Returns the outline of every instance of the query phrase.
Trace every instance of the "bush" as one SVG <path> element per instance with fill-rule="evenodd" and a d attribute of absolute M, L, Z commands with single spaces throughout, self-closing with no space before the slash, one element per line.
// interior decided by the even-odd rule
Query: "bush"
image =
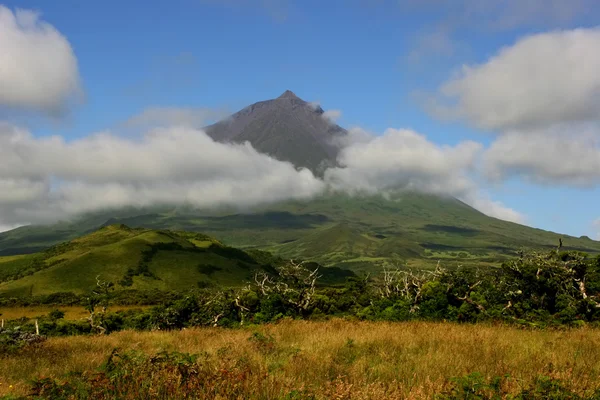
<path fill-rule="evenodd" d="M 587 396 L 582 397 L 563 386 L 562 381 L 544 376 L 538 377 L 535 382 L 515 395 L 511 395 L 504 390 L 502 384 L 509 376 L 500 377 L 496 376 L 486 380 L 482 374 L 476 372 L 464 376 L 450 379 L 449 388 L 445 391 L 438 395 L 438 399 L 449 400 L 498 400 L 507 398 L 517 400 L 598 400 L 600 396 L 599 390 Z"/>
<path fill-rule="evenodd" d="M 11 329 L 4 328 L 0 328 L 0 354 L 6 354 L 14 352 L 22 348 L 36 345 L 46 340 L 45 336 L 37 335 L 30 332 L 22 331 L 19 326 Z"/>

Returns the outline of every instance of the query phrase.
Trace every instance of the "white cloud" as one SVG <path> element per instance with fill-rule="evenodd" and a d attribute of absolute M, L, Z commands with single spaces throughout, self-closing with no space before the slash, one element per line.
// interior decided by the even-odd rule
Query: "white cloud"
<path fill-rule="evenodd" d="M 592 222 L 592 226 L 596 232 L 595 240 L 600 240 L 600 218 L 599 218 Z"/>
<path fill-rule="evenodd" d="M 405 189 L 457 196 L 485 212 L 504 219 L 517 220 L 516 214 L 497 203 L 484 203 L 469 175 L 482 146 L 476 142 L 465 142 L 455 146 L 438 146 L 414 131 L 389 129 L 381 136 L 371 136 L 359 129 L 350 130 L 350 139 L 341 151 L 339 161 L 343 167 L 326 170 L 324 180 L 317 179 L 309 170 L 298 170 L 289 163 L 278 161 L 258 152 L 249 144 L 227 144 L 215 142 L 200 130 L 182 127 L 161 128 L 153 130 L 135 141 L 104 132 L 69 142 L 59 136 L 37 138 L 24 130 L 6 125 L 0 125 L 0 207 L 0 224 L 6 225 L 54 221 L 84 212 L 128 206 L 177 205 L 181 204 L 209 208 L 220 205 L 245 207 L 288 199 L 306 199 L 324 192 L 328 187 L 352 193 L 363 192 L 374 193 Z"/>
<path fill-rule="evenodd" d="M 600 54 L 596 49 L 600 48 L 600 28 L 548 32 L 528 36 L 501 50 L 480 65 L 464 66 L 461 73 L 441 86 L 437 101 L 433 105 L 435 113 L 443 117 L 464 119 L 474 126 L 492 131 L 497 137 L 483 155 L 483 170 L 486 177 L 494 181 L 517 177 L 541 184 L 555 184 L 592 187 L 600 184 L 600 76 L 596 71 L 600 70 Z"/>
<path fill-rule="evenodd" d="M 460 45 L 457 41 L 453 40 L 451 36 L 447 30 L 440 27 L 429 32 L 425 32 L 418 36 L 414 47 L 408 54 L 407 59 L 414 63 L 418 63 L 428 56 L 434 54 L 446 57 L 454 55 Z"/>
<path fill-rule="evenodd" d="M 126 120 L 122 125 L 126 127 L 149 129 L 159 127 L 184 126 L 194 128 L 199 128 L 207 125 L 207 122 L 225 118 L 228 114 L 226 110 L 215 110 L 206 108 L 194 107 L 150 107 Z"/>
<path fill-rule="evenodd" d="M 341 117 L 342 113 L 340 110 L 332 109 L 334 110 L 328 110 L 323 112 L 322 116 L 324 119 L 333 124 L 337 122 Z"/>
<path fill-rule="evenodd" d="M 299 199 L 311 197 L 325 189 L 325 185 L 308 170 L 297 170 L 289 163 L 278 161 L 259 153 L 248 144 L 239 145 L 216 143 L 201 131 L 188 128 L 155 129 L 137 141 L 117 137 L 108 133 L 101 133 L 67 143 L 62 137 L 36 138 L 26 131 L 4 126 L 0 133 L 0 205 L 0 225 L 49 221 L 83 212 L 122 206 L 147 206 L 155 204 L 185 204 L 201 207 L 210 207 L 221 204 L 247 206 L 293 198 Z"/>
<path fill-rule="evenodd" d="M 354 127 L 347 130 L 347 134 L 335 136 L 331 138 L 330 144 L 341 149 L 345 148 L 361 143 L 365 144 L 371 141 L 375 136 L 375 135 L 359 127 Z"/>
<path fill-rule="evenodd" d="M 563 26 L 590 11 L 594 10 L 594 0 L 490 0 L 486 1 L 468 0 L 463 0 L 465 17 L 469 17 L 481 24 L 487 24 L 488 29 L 505 31 L 525 26 L 531 26 L 540 28 L 559 26 Z"/>
<path fill-rule="evenodd" d="M 413 47 L 407 58 L 411 61 L 420 61 L 431 55 L 438 55 L 447 58 L 468 51 L 470 46 L 468 38 L 526 29 L 533 30 L 567 28 L 575 22 L 592 15 L 597 7 L 596 0 L 451 0 L 400 0 L 404 13 L 432 23 L 424 27 L 415 37 Z"/>
<path fill-rule="evenodd" d="M 19 224 L 7 225 L 4 225 L 0 224 L 0 233 L 15 229 L 22 225 Z"/>
<path fill-rule="evenodd" d="M 410 130 L 401 130 L 389 129 L 381 136 L 367 136 L 366 131 L 358 130 L 350 130 L 350 137 L 355 137 L 342 149 L 338 160 L 342 167 L 329 169 L 325 173 L 325 181 L 336 189 L 345 191 L 375 193 L 406 189 L 455 196 L 488 215 L 502 219 L 522 223 L 526 220 L 524 216 L 498 202 L 494 202 L 480 192 L 471 178 L 471 173 L 475 167 L 482 145 L 471 141 L 463 142 L 455 146 L 440 146 L 428 140 L 425 136 Z"/>
<path fill-rule="evenodd" d="M 0 178 L 0 204 L 15 205 L 17 206 L 37 199 L 46 191 L 49 189 L 45 182 L 34 179 L 10 179 L 12 178 L 4 179 Z"/>
<path fill-rule="evenodd" d="M 14 12 L 0 4 L 0 48 L 2 54 L 0 58 L 0 105 L 11 108 L 41 111 L 51 115 L 56 115 L 64 112 L 70 101 L 81 94 L 77 60 L 67 39 L 51 25 L 41 20 L 38 13 L 18 9 Z"/>
<path fill-rule="evenodd" d="M 589 187 L 600 185 L 600 131 L 594 130 L 586 132 L 582 127 L 578 132 L 555 130 L 546 130 L 535 132 L 514 132 L 505 134 L 492 143 L 483 156 L 484 164 L 484 171 L 487 177 L 495 181 L 499 181 L 514 176 L 523 177 L 535 182 L 543 184 L 560 184 Z"/>
<path fill-rule="evenodd" d="M 309 107 L 310 107 L 315 111 L 319 112 L 320 113 L 324 113 L 323 109 L 321 108 L 320 101 L 312 101 L 307 103 Z"/>
<path fill-rule="evenodd" d="M 454 147 L 441 147 L 427 140 L 425 136 L 410 130 L 402 130 L 388 129 L 383 135 L 374 137 L 369 142 L 357 142 L 342 149 L 338 158 L 341 168 L 333 168 L 325 172 L 325 178 L 335 186 L 370 192 L 399 188 L 419 189 L 441 193 L 457 192 L 466 187 L 466 172 L 471 168 L 482 145 L 474 142 L 466 142 Z"/>
<path fill-rule="evenodd" d="M 497 54 L 481 65 L 465 65 L 459 76 L 446 82 L 440 89 L 437 111 L 448 117 L 463 118 L 480 128 L 501 131 L 513 129 L 526 129 L 545 128 L 557 123 L 562 123 L 600 120 L 600 67 L 600 28 L 543 33 L 525 37 L 512 46 L 501 49 Z M 445 100 L 453 104 L 444 105 Z"/>
<path fill-rule="evenodd" d="M 489 29 L 508 30 L 524 26 L 534 25 L 540 27 L 547 27 L 572 22 L 575 18 L 594 10 L 595 0 L 488 0 L 484 1 L 476 0 L 400 0 L 400 4 L 405 12 L 436 14 L 442 15 L 442 21 L 449 25 L 448 20 L 454 21 L 453 25 L 459 27 L 463 25 L 474 26 L 484 26 Z"/>
<path fill-rule="evenodd" d="M 502 204 L 501 202 L 490 199 L 489 196 L 476 190 L 466 194 L 462 199 L 476 209 L 489 216 L 504 220 L 521 224 L 527 224 L 527 217 L 523 214 Z"/>

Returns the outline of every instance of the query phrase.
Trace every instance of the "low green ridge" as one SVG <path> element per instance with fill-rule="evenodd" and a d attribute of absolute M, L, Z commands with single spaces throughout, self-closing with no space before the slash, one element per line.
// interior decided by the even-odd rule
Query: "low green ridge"
<path fill-rule="evenodd" d="M 207 235 L 191 232 L 134 228 L 121 224 L 107 226 L 82 237 L 50 247 L 46 251 L 32 254 L 0 257 L 0 296 L 11 297 L 36 296 L 59 292 L 85 293 L 96 285 L 96 277 L 115 283 L 117 289 L 181 291 L 197 288 L 238 286 L 252 279 L 256 271 L 271 271 L 274 264 L 282 261 L 268 253 L 257 251 L 248 252 L 227 246 Z"/>

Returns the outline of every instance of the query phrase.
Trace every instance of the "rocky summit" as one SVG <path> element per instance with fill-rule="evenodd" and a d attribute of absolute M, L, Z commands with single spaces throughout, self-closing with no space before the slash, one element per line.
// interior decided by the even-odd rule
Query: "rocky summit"
<path fill-rule="evenodd" d="M 274 99 L 258 102 L 248 106 L 223 120 L 204 128 L 208 135 L 217 141 L 242 143 L 248 141 L 260 152 L 267 154 L 281 161 L 289 161 L 297 167 L 305 167 L 320 175 L 326 168 L 335 164 L 339 149 L 335 143 L 337 138 L 346 134 L 346 130 L 327 119 L 323 110 L 320 106 L 306 101 L 295 95 L 292 91 L 286 90 L 283 94 Z"/>

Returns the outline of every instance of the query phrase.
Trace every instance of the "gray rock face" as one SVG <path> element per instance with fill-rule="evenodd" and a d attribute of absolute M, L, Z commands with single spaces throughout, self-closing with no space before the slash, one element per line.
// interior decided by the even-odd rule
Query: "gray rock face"
<path fill-rule="evenodd" d="M 258 102 L 249 106 L 221 121 L 204 128 L 208 135 L 218 142 L 250 142 L 258 151 L 269 155 L 281 161 L 289 161 L 297 167 L 305 167 L 320 175 L 329 166 L 334 166 L 339 149 L 334 143 L 336 137 L 347 134 L 346 130 L 326 119 L 322 108 L 311 104 L 299 98 L 292 92 L 288 90 L 276 99 Z"/>

